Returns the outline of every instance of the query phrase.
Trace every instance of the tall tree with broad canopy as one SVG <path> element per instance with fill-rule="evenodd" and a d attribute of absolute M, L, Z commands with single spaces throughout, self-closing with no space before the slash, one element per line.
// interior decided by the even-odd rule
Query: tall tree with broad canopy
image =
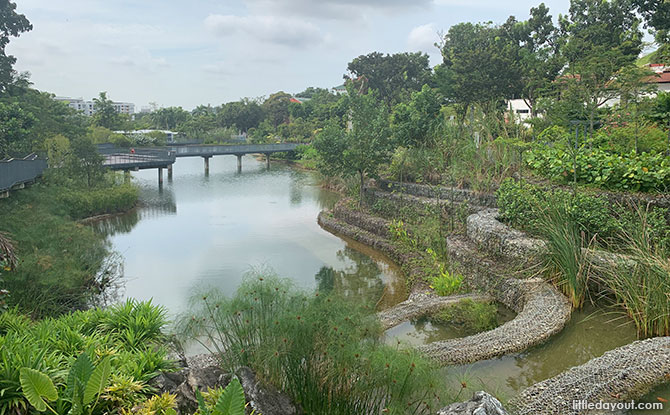
<path fill-rule="evenodd" d="M 405 147 L 431 147 L 434 143 L 430 141 L 437 126 L 440 122 L 440 113 L 442 106 L 442 98 L 438 92 L 426 85 L 424 85 L 421 91 L 413 93 L 411 101 L 407 103 L 400 103 L 395 106 L 391 115 L 390 120 L 391 127 L 394 139 L 397 144 Z"/>
<path fill-rule="evenodd" d="M 23 14 L 16 13 L 16 4 L 8 0 L 0 0 L 0 93 L 5 93 L 10 85 L 14 82 L 16 73 L 12 67 L 16 61 L 15 57 L 6 53 L 6 47 L 10 41 L 10 37 L 17 37 L 22 33 L 32 30 L 33 26 Z"/>
<path fill-rule="evenodd" d="M 609 100 L 618 96 L 618 91 L 611 81 L 622 68 L 635 62 L 641 52 L 642 44 L 642 34 L 640 30 L 640 21 L 632 10 L 632 0 L 572 0 L 568 15 L 560 16 L 559 21 L 560 31 L 566 42 L 561 50 L 568 63 L 566 77 L 576 88 L 580 89 L 586 106 L 587 115 L 591 130 L 593 130 L 598 109 Z"/>
<path fill-rule="evenodd" d="M 500 111 L 500 101 L 519 96 L 521 88 L 521 70 L 518 55 L 518 47 L 511 33 L 489 23 L 461 23 L 451 27 L 441 43 L 443 63 L 436 68 L 436 81 L 439 89 L 446 99 L 458 106 L 458 117 L 462 124 L 469 109 L 474 104 L 478 104 L 486 114 L 491 115 Z"/>
<path fill-rule="evenodd" d="M 412 92 L 421 90 L 424 84 L 430 83 L 432 74 L 428 55 L 420 52 L 410 53 L 400 53 L 391 55 L 373 52 L 367 55 L 361 55 L 350 62 L 347 67 L 349 74 L 344 75 L 344 79 L 353 81 L 362 80 L 367 88 L 378 91 L 380 99 L 390 107 L 404 99 L 409 98 Z"/>
<path fill-rule="evenodd" d="M 350 87 L 346 98 L 349 111 L 349 116 L 344 119 L 345 126 L 331 121 L 316 137 L 314 141 L 314 146 L 320 156 L 320 167 L 323 172 L 332 176 L 339 175 L 345 177 L 358 175 L 360 181 L 359 196 L 359 207 L 363 201 L 364 181 L 366 176 L 377 177 L 379 165 L 389 160 L 393 148 L 388 125 L 388 113 L 385 105 L 381 105 L 374 92 L 367 94 L 360 94 Z"/>
<path fill-rule="evenodd" d="M 275 128 L 281 124 L 289 121 L 289 110 L 291 95 L 281 91 L 271 95 L 263 102 L 262 107 L 265 114 L 265 119 L 269 121 Z"/>
<path fill-rule="evenodd" d="M 116 110 L 113 104 L 113 101 L 107 97 L 107 92 L 99 92 L 99 97 L 93 99 L 95 112 L 93 115 L 93 122 L 98 126 L 112 130 L 120 128 L 121 122 L 120 114 Z"/>
<path fill-rule="evenodd" d="M 540 97 L 545 94 L 560 73 L 566 63 L 560 53 L 562 42 L 548 9 L 542 2 L 538 7 L 530 8 L 530 18 L 526 21 L 518 22 L 513 16 L 502 26 L 502 30 L 507 33 L 515 41 L 518 48 L 517 54 L 519 61 L 521 81 L 520 96 L 528 106 L 532 117 L 537 116 L 537 102 Z"/>

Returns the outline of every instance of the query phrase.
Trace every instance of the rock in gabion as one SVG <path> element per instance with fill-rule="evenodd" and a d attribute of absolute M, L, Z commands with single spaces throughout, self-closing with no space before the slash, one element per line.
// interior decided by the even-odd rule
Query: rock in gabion
<path fill-rule="evenodd" d="M 486 392 L 480 391 L 481 392 L 476 392 L 471 400 L 465 402 L 452 404 L 438 411 L 437 415 L 508 415 L 508 412 L 504 408 L 500 401 Z"/>
<path fill-rule="evenodd" d="M 518 415 L 544 414 L 569 415 L 585 414 L 589 412 L 572 408 L 574 401 L 596 402 L 601 401 L 626 401 L 642 396 L 656 386 L 670 380 L 670 337 L 660 337 L 641 341 L 637 341 L 630 344 L 610 351 L 580 366 L 575 367 L 557 376 L 534 385 L 525 389 L 510 402 Z"/>

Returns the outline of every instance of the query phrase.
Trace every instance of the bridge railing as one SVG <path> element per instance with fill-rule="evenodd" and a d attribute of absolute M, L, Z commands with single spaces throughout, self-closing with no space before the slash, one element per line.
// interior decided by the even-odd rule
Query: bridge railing
<path fill-rule="evenodd" d="M 32 154 L 24 158 L 17 159 L 0 160 L 0 192 L 4 192 L 18 185 L 32 181 L 41 176 L 47 167 L 47 161 L 38 157 L 37 155 Z"/>
<path fill-rule="evenodd" d="M 233 145 L 205 145 L 181 147 L 177 146 L 167 147 L 176 152 L 177 157 L 188 155 L 194 155 L 231 154 L 245 154 L 254 153 L 275 152 L 294 151 L 299 144 L 293 143 L 281 143 L 277 144 L 255 144 Z"/>
<path fill-rule="evenodd" d="M 107 166 L 124 165 L 135 165 L 139 167 L 146 164 L 167 163 L 174 163 L 176 155 L 175 152 L 169 149 L 157 148 L 123 148 L 99 147 L 98 152 L 104 156 L 103 165 Z"/>

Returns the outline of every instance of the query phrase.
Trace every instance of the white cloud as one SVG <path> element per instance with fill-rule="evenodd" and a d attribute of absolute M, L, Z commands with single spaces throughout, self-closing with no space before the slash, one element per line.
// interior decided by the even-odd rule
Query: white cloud
<path fill-rule="evenodd" d="M 205 27 L 211 32 L 219 36 L 228 37 L 239 35 L 256 40 L 263 43 L 270 43 L 293 47 L 302 48 L 318 44 L 324 41 L 325 37 L 315 25 L 298 19 L 273 16 L 246 16 L 224 15 L 209 15 L 205 20 Z"/>
<path fill-rule="evenodd" d="M 418 26 L 413 28 L 408 35 L 407 43 L 409 48 L 414 51 L 431 52 L 435 51 L 435 43 L 439 42 L 440 38 L 438 34 L 438 31 L 434 23 L 429 23 L 427 24 Z"/>

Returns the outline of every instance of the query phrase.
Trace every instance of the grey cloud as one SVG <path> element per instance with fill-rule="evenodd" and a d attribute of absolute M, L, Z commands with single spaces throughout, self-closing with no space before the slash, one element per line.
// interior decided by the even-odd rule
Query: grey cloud
<path fill-rule="evenodd" d="M 286 18 L 275 16 L 246 16 L 224 15 L 210 15 L 205 20 L 205 27 L 214 34 L 225 37 L 240 35 L 265 43 L 271 43 L 294 47 L 305 47 L 318 44 L 324 41 L 324 36 L 316 25 L 293 18 Z"/>
<path fill-rule="evenodd" d="M 276 13 L 316 17 L 322 19 L 347 20 L 357 20 L 372 12 L 404 12 L 410 10 L 417 10 L 429 8 L 434 4 L 435 0 L 317 0 L 284 0 L 280 1 L 272 0 L 246 0 L 247 4 L 254 10 L 270 10 Z"/>

